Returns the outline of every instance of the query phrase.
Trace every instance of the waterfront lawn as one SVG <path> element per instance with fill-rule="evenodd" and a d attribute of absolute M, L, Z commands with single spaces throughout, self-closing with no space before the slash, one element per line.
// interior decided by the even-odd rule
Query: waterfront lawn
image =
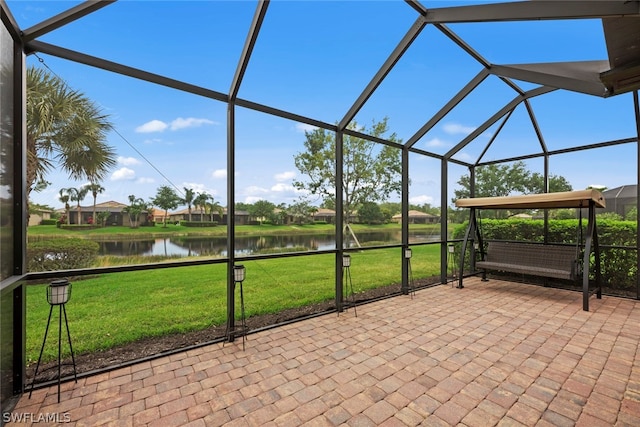
<path fill-rule="evenodd" d="M 66 306 L 71 336 L 75 354 L 90 353 L 119 346 L 149 337 L 155 337 L 200 330 L 226 323 L 226 264 L 210 265 L 103 274 L 84 278 L 72 278 L 72 298 Z M 244 261 L 247 273 L 244 288 L 247 316 L 277 313 L 285 309 L 310 305 L 334 299 L 334 254 L 319 255 Z M 401 248 L 391 248 L 352 253 L 351 277 L 356 292 L 400 282 L 401 272 Z M 27 285 L 27 360 L 29 364 L 37 362 L 50 307 L 46 300 L 46 284 Z M 440 268 L 440 245 L 413 246 L 412 270 L 414 279 L 437 276 Z M 43 361 L 54 360 L 57 356 L 57 307 L 54 312 Z M 63 347 L 68 355 L 67 343 L 63 337 Z M 239 315 L 239 303 L 236 310 Z"/>
<path fill-rule="evenodd" d="M 114 239 L 121 238 L 144 238 L 161 237 L 169 235 L 218 236 L 226 236 L 227 232 L 226 225 L 210 227 L 188 227 L 172 224 L 168 224 L 166 228 L 161 225 L 133 228 L 122 226 L 111 226 L 87 229 L 80 227 L 76 229 L 62 229 L 52 225 L 38 225 L 28 227 L 27 234 L 30 239 L 42 237 L 83 237 L 95 239 L 106 238 Z M 306 234 L 331 234 L 335 232 L 335 226 L 331 224 L 289 225 L 276 225 L 264 224 L 262 225 L 242 225 L 236 226 L 235 231 L 237 235 L 258 235 L 281 234 L 285 235 Z M 396 223 L 377 225 L 353 224 L 352 227 L 355 233 L 367 231 L 386 231 L 401 230 L 401 225 Z M 423 231 L 438 234 L 440 230 L 440 224 L 410 224 L 411 231 Z"/>

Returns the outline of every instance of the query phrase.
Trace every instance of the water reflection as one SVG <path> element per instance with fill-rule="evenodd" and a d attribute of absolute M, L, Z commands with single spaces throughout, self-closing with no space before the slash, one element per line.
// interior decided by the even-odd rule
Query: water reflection
<path fill-rule="evenodd" d="M 151 256 L 155 255 L 168 256 L 227 256 L 226 237 L 194 237 L 183 236 L 178 237 L 135 240 L 100 242 L 100 255 L 125 256 Z M 309 250 L 313 251 L 336 249 L 334 235 L 291 235 L 245 236 L 235 237 L 235 255 L 248 255 L 270 251 L 274 252 L 292 250 Z M 357 236 L 361 246 L 401 243 L 401 231 L 387 232 L 362 233 Z M 422 232 L 410 234 L 409 238 L 411 243 L 438 241 L 441 237 L 437 234 L 427 234 Z M 352 239 L 345 239 L 345 244 L 349 247 L 356 247 L 357 243 Z"/>

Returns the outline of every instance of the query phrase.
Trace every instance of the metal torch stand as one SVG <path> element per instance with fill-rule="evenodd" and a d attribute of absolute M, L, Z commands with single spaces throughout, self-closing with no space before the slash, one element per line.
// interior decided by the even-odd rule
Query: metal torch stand
<path fill-rule="evenodd" d="M 47 338 L 53 310 L 55 305 L 58 305 L 59 309 L 59 319 L 58 326 L 59 324 L 58 338 L 58 380 L 57 385 L 58 399 L 58 403 L 60 402 L 61 384 L 61 363 L 62 341 L 62 317 L 64 313 L 65 324 L 67 332 L 67 336 L 72 359 L 73 365 L 73 372 L 75 381 L 77 384 L 77 377 L 75 360 L 71 340 L 68 324 L 67 314 L 66 312 L 65 303 L 59 304 L 51 305 L 48 320 L 40 353 L 36 367 L 29 395 L 29 398 L 31 398 L 42 357 Z"/>
<path fill-rule="evenodd" d="M 452 287 L 456 280 L 457 276 L 457 269 L 455 252 L 451 251 L 448 254 L 448 261 L 447 259 L 448 268 L 451 274 L 451 281 Z"/>
<path fill-rule="evenodd" d="M 355 315 L 357 318 L 357 313 L 355 295 L 353 288 L 350 270 L 350 266 L 343 266 L 343 297 L 345 301 L 344 305 L 347 310 L 349 306 L 353 306 Z M 351 296 L 351 301 L 348 303 L 349 295 Z"/>
<path fill-rule="evenodd" d="M 415 289 L 413 279 L 411 263 L 411 259 L 409 258 L 407 259 L 408 269 L 408 280 L 409 292 L 412 300 L 415 295 Z"/>
<path fill-rule="evenodd" d="M 247 332 L 247 327 L 246 322 L 244 301 L 243 294 L 243 282 L 242 281 L 238 282 L 234 282 L 234 293 L 237 284 L 239 284 L 240 293 L 241 313 L 241 326 L 235 326 L 234 320 L 230 316 L 227 320 L 227 325 L 225 334 L 228 342 L 232 342 L 235 338 L 236 335 L 240 334 L 242 337 L 242 342 L 243 350 L 245 350 L 245 344 Z M 232 328 L 232 322 L 234 325 Z"/>

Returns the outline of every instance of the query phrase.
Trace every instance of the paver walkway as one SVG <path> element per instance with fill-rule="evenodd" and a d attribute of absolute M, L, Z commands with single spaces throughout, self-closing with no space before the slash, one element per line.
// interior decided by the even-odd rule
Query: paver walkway
<path fill-rule="evenodd" d="M 401 296 L 357 307 L 357 318 L 352 309 L 339 315 L 330 314 L 250 335 L 244 352 L 241 341 L 212 345 L 63 384 L 62 402 L 57 404 L 57 386 L 34 391 L 32 399 L 22 396 L 13 414 L 56 414 L 69 425 L 230 426 L 416 426 L 460 425 L 465 426 L 640 426 L 640 302 L 604 296 L 602 300 L 591 299 L 591 312 L 583 312 L 580 293 L 494 280 L 485 283 L 473 278 L 466 281 L 464 290 L 445 285 L 418 291 L 414 297 Z"/>

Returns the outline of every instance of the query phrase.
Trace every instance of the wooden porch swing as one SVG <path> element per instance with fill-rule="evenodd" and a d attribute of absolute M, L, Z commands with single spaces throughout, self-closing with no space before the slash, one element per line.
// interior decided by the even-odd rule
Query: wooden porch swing
<path fill-rule="evenodd" d="M 483 269 L 483 280 L 486 280 L 486 270 L 492 270 L 571 280 L 579 280 L 582 275 L 583 301 L 583 311 L 589 311 L 589 298 L 594 292 L 600 300 L 602 283 L 600 252 L 596 224 L 595 208 L 605 208 L 605 199 L 598 190 L 587 190 L 516 196 L 459 199 L 454 203 L 457 207 L 470 209 L 469 224 L 466 231 L 461 250 L 460 269 L 464 269 L 465 255 L 470 244 L 472 255 L 470 261 L 471 271 L 476 273 L 476 267 Z M 560 245 L 506 241 L 489 241 L 486 252 L 482 239 L 481 229 L 479 225 L 479 210 L 486 209 L 555 209 L 557 208 L 588 208 L 588 228 L 585 238 L 582 259 L 580 259 L 582 236 L 575 247 Z M 590 258 L 593 251 L 595 258 L 595 288 L 591 291 L 589 280 Z M 461 270 L 458 288 L 463 288 L 463 275 Z M 475 251 L 480 250 L 481 260 L 476 262 Z M 582 229 L 580 220 L 580 234 Z"/>

